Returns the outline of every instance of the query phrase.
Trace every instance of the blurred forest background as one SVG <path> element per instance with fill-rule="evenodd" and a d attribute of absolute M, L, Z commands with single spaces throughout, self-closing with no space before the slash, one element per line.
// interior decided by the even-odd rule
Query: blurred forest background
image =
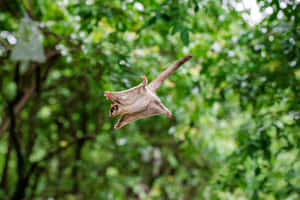
<path fill-rule="evenodd" d="M 159 199 L 189 200 L 208 199 L 244 199 L 291 200 L 300 199 L 300 0 L 260 0 L 254 1 L 214 0 L 0 0 L 0 199 L 53 200 Z M 187 54 L 194 54 L 193 58 L 172 75 L 157 92 L 174 116 L 171 120 L 164 115 L 139 120 L 117 130 L 112 129 L 118 119 L 111 119 L 108 114 L 110 103 L 103 96 L 105 90 L 123 90 L 141 83 L 140 76 L 145 74 L 150 82 L 162 71 Z"/>

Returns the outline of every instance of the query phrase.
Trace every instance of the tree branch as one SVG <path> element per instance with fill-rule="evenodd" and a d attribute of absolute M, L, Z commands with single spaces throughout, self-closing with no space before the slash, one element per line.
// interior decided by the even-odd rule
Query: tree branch
<path fill-rule="evenodd" d="M 23 93 L 24 94 L 17 103 L 16 102 L 13 109 L 15 117 L 16 116 L 18 116 L 21 111 L 29 100 L 33 97 L 35 93 L 36 87 L 35 83 L 33 82 L 30 88 L 26 89 L 25 90 Z M 50 62 L 48 63 L 45 71 L 41 78 L 41 84 L 45 81 L 48 75 L 53 62 L 59 54 L 56 50 L 56 53 L 54 53 L 50 52 L 50 55 L 46 56 L 50 59 Z M 11 123 L 11 119 L 7 116 L 5 116 L 3 121 L 0 127 L 0 138 L 2 137 L 9 127 Z"/>
<path fill-rule="evenodd" d="M 7 180 L 8 164 L 10 159 L 12 142 L 10 137 L 8 137 L 8 144 L 7 151 L 5 157 L 5 161 L 2 173 L 2 176 L 0 186 L 4 191 L 5 192 L 7 192 Z"/>
<path fill-rule="evenodd" d="M 15 149 L 17 157 L 17 171 L 18 177 L 16 185 L 16 188 L 13 195 L 12 200 L 22 199 L 23 198 L 25 194 L 25 190 L 27 183 L 24 178 L 24 168 L 26 168 L 25 164 L 25 160 L 24 156 L 22 152 L 22 148 L 20 142 L 20 141 L 16 132 L 16 118 L 14 110 L 15 105 L 18 101 L 20 97 L 20 63 L 18 62 L 16 66 L 14 78 L 14 81 L 17 86 L 17 94 L 15 98 L 10 102 L 9 103 L 8 107 L 9 115 L 11 123 L 9 131 L 11 135 L 9 135 L 12 140 L 13 145 Z"/>
<path fill-rule="evenodd" d="M 20 112 L 31 97 L 33 96 L 35 88 L 35 87 L 34 83 L 31 87 L 26 90 L 25 91 L 23 96 L 19 101 L 18 103 L 14 105 L 14 108 L 12 108 L 14 112 L 14 116 L 17 116 Z M 7 117 L 5 117 L 2 124 L 1 123 L 0 130 L 0 138 L 2 137 L 5 132 L 6 132 L 9 127 L 11 123 L 11 118 Z"/>
<path fill-rule="evenodd" d="M 88 135 L 80 137 L 78 137 L 70 142 L 66 145 L 65 146 L 61 146 L 49 152 L 48 153 L 45 157 L 40 160 L 35 162 L 35 163 L 39 163 L 41 162 L 50 160 L 50 159 L 64 150 L 68 149 L 70 147 L 75 144 L 79 141 L 84 141 L 88 140 L 95 139 L 95 136 L 97 135 L 91 134 L 93 135 Z"/>

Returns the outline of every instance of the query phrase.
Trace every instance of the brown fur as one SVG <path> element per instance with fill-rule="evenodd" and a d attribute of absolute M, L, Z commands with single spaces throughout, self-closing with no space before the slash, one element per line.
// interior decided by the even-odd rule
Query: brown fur
<path fill-rule="evenodd" d="M 169 118 L 172 116 L 168 109 L 164 106 L 155 92 L 160 86 L 165 79 L 169 76 L 184 63 L 192 57 L 192 55 L 189 55 L 176 62 L 175 64 L 163 72 L 153 81 L 147 86 L 147 80 L 145 76 L 142 76 L 143 82 L 137 86 L 127 90 L 116 92 L 109 92 L 105 91 L 104 96 L 105 96 L 115 102 L 115 104 L 111 105 L 110 113 L 110 117 L 121 116 L 118 122 L 115 126 L 115 128 L 119 128 L 126 125 L 130 122 L 146 117 L 162 114 L 167 114 Z"/>

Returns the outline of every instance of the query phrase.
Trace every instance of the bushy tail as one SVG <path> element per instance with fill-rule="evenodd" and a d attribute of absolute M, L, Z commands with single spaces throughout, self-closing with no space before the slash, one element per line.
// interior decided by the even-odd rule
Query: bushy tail
<path fill-rule="evenodd" d="M 165 79 L 166 79 L 175 71 L 183 64 L 191 58 L 194 56 L 192 55 L 188 55 L 176 62 L 175 64 L 164 71 L 155 79 L 148 85 L 148 87 L 151 91 L 155 92 L 161 85 Z"/>

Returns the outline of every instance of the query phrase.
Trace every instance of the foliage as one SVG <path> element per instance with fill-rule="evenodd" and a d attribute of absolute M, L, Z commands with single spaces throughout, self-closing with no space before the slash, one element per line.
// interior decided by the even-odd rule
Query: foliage
<path fill-rule="evenodd" d="M 0 173 L 0 199 L 197 199 L 300 199 L 300 22 L 299 1 L 280 1 L 258 0 L 261 11 L 268 9 L 273 11 L 256 25 L 249 25 L 244 17 L 248 11 L 238 11 L 227 1 L 199 0 L 154 0 L 150 1 L 120 0 L 56 0 L 22 0 L 5 0 L 0 2 Z M 112 129 L 116 120 L 108 117 L 109 104 L 103 96 L 104 90 L 122 90 L 136 85 L 141 81 L 138 77 L 145 74 L 151 81 L 165 68 L 186 54 L 194 54 L 194 58 L 182 67 L 166 81 L 158 93 L 165 105 L 173 112 L 174 117 L 171 121 L 165 116 L 157 116 L 137 121 L 117 130 Z M 13 50 L 26 36 L 18 34 L 26 12 L 43 35 L 43 45 L 46 62 L 40 63 L 33 61 L 14 59 Z"/>

